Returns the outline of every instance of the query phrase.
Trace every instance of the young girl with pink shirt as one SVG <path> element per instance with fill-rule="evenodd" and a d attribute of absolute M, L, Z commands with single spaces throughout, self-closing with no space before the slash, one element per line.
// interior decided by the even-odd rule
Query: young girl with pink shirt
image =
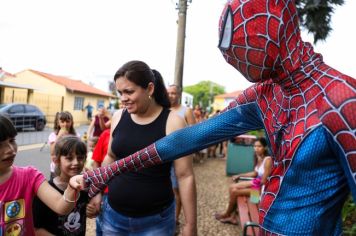
<path fill-rule="evenodd" d="M 47 182 L 43 174 L 33 167 L 18 167 L 13 165 L 17 152 L 17 144 L 15 139 L 17 132 L 11 121 L 4 115 L 0 115 L 0 235 L 22 235 L 31 236 L 35 235 L 33 226 L 32 205 L 33 198 L 36 196 L 55 212 L 61 215 L 68 214 L 74 208 L 76 201 L 79 197 L 79 191 L 75 190 L 79 187 L 75 183 L 67 187 L 62 195 L 51 186 Z"/>

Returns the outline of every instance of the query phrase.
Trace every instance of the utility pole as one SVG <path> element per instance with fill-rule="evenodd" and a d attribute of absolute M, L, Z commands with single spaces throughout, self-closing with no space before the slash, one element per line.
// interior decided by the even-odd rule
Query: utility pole
<path fill-rule="evenodd" d="M 178 21 L 177 42 L 176 53 L 175 70 L 175 74 L 174 83 L 182 88 L 183 88 L 183 74 L 184 60 L 185 38 L 186 21 L 187 5 L 187 0 L 179 0 L 178 7 Z"/>

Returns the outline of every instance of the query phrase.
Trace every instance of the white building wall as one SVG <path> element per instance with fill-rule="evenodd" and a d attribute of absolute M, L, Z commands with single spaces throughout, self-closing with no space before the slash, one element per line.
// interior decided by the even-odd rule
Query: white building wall
<path fill-rule="evenodd" d="M 193 108 L 193 97 L 194 99 L 193 95 L 190 94 L 183 91 L 182 94 L 181 100 L 181 104 L 191 108 Z"/>

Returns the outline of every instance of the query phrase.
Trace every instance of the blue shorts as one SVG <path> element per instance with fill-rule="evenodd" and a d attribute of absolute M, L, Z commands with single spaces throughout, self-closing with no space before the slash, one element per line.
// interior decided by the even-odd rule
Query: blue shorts
<path fill-rule="evenodd" d="M 119 213 L 112 209 L 108 202 L 108 198 L 105 198 L 103 204 L 102 232 L 106 236 L 169 236 L 173 236 L 175 232 L 175 202 L 173 201 L 171 205 L 160 213 L 153 215 L 142 217 L 128 217 Z"/>
<path fill-rule="evenodd" d="M 174 164 L 172 163 L 171 171 L 170 172 L 171 176 L 172 188 L 177 189 L 178 189 L 179 185 L 178 187 L 178 183 L 177 178 L 175 173 Z"/>
<path fill-rule="evenodd" d="M 105 209 L 102 205 L 101 210 L 100 215 L 96 216 L 96 236 L 102 236 L 103 234 L 102 230 L 103 220 L 103 214 L 104 214 L 103 212 Z M 107 197 L 107 194 L 103 194 L 102 201 L 104 205 L 104 203 Z"/>

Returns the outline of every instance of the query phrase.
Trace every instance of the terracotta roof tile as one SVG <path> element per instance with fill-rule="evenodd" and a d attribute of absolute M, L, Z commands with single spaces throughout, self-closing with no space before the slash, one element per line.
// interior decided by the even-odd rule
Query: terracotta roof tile
<path fill-rule="evenodd" d="M 16 76 L 6 71 L 1 68 L 0 69 L 0 81 L 3 81 L 5 77 L 14 77 Z"/>
<path fill-rule="evenodd" d="M 29 69 L 29 71 L 30 71 L 48 79 L 52 81 L 61 85 L 65 86 L 67 90 L 78 92 L 93 94 L 109 97 L 116 97 L 116 96 L 93 87 L 79 80 L 75 80 L 62 76 L 54 75 Z"/>

